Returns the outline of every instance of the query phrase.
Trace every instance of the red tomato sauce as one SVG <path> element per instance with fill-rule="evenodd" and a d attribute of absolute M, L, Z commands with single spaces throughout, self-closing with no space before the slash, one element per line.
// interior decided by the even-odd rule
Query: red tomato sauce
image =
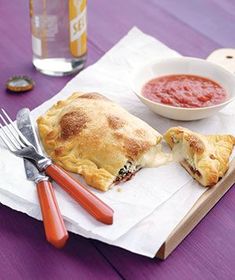
<path fill-rule="evenodd" d="M 191 75 L 169 75 L 156 78 L 146 83 L 142 89 L 142 95 L 148 99 L 152 101 L 160 103 L 177 107 L 193 108 L 204 107 L 215 105 L 224 102 L 227 98 L 227 94 L 224 88 L 223 89 L 220 85 L 213 81 L 203 77 Z"/>

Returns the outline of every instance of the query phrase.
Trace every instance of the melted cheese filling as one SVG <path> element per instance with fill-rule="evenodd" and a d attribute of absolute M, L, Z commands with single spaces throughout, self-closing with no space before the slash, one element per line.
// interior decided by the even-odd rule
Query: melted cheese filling
<path fill-rule="evenodd" d="M 171 151 L 163 151 L 164 146 L 159 144 L 151 149 L 139 160 L 137 164 L 142 166 L 143 167 L 157 167 L 168 164 L 174 162 L 180 162 L 184 160 L 186 160 L 194 169 L 195 167 L 193 159 L 188 157 L 187 154 L 186 150 L 186 146 L 181 143 L 177 143 L 177 145 L 176 143 Z"/>
<path fill-rule="evenodd" d="M 171 152 L 166 152 L 162 151 L 162 145 L 159 144 L 151 149 L 146 153 L 143 156 L 138 162 L 137 165 L 141 165 L 143 167 L 157 167 L 168 164 L 174 161 L 173 153 Z"/>
<path fill-rule="evenodd" d="M 186 146 L 181 143 L 183 142 L 178 142 L 180 143 L 175 144 L 172 150 L 172 152 L 173 158 L 175 162 L 180 162 L 186 159 L 188 161 L 193 164 L 193 159 L 192 159 L 187 156 L 186 147 Z"/>

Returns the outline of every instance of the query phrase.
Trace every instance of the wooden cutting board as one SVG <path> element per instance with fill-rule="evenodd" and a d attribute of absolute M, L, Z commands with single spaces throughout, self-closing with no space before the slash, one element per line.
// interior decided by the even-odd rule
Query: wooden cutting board
<path fill-rule="evenodd" d="M 213 187 L 207 190 L 199 199 L 188 213 L 183 219 L 176 227 L 161 247 L 155 256 L 161 259 L 166 259 L 170 254 L 181 242 L 194 228 L 202 219 L 214 206 L 232 186 L 235 182 L 235 160 L 234 158 L 230 164 L 230 168 L 224 177 Z"/>
<path fill-rule="evenodd" d="M 188 213 L 176 227 L 172 232 L 167 239 L 163 244 L 156 254 L 156 257 L 163 260 L 167 258 L 171 253 L 182 241 L 194 228 L 203 218 L 215 205 L 232 186 L 235 182 L 235 159 L 233 159 L 230 164 L 230 168 L 223 178 L 213 187 L 207 190 L 198 200 L 192 208 Z M 235 74 L 235 49 L 220 49 L 216 50 L 208 56 L 207 60 L 219 64 L 225 68 L 229 71 Z"/>

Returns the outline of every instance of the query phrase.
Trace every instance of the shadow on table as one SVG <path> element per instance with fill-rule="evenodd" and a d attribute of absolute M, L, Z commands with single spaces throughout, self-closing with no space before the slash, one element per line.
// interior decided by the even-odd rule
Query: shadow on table
<path fill-rule="evenodd" d="M 87 277 L 91 279 L 102 279 L 105 275 L 113 279 L 120 279 L 117 274 L 97 250 L 89 240 L 74 234 L 70 233 L 69 241 L 63 249 L 59 250 L 51 246 L 45 239 L 43 226 L 42 222 L 31 218 L 25 214 L 15 211 L 1 204 L 0 209 L 0 240 L 1 244 L 0 263 L 0 275 L 4 275 L 8 279 L 78 279 L 83 279 Z"/>

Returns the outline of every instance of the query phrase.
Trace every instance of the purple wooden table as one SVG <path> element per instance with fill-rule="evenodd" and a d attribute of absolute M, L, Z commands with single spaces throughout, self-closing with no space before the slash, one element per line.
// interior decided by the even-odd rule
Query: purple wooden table
<path fill-rule="evenodd" d="M 70 233 L 69 244 L 62 250 L 56 250 L 45 241 L 42 223 L 2 205 L 0 207 L 0 279 L 128 279 L 204 279 L 235 279 L 235 190 L 233 187 L 217 205 L 171 255 L 166 261 L 152 260 L 100 242 L 89 240 Z M 98 1 L 88 1 L 89 23 L 89 53 L 88 64 L 94 63 L 111 47 L 134 25 L 157 38 L 184 55 L 200 57 L 204 58 L 216 48 L 235 46 L 234 28 L 235 24 L 235 0 L 151 0 L 147 1 L 139 0 L 124 0 L 114 1 L 100 0 Z M 17 110 L 24 106 L 28 106 L 32 109 L 58 92 L 71 77 L 59 78 L 48 77 L 36 72 L 31 63 L 31 43 L 29 25 L 29 16 L 28 1 L 0 0 L 0 7 L 0 65 L 1 69 L 0 80 L 0 105 L 7 108 L 14 119 Z M 37 82 L 34 91 L 23 94 L 10 94 L 5 91 L 5 81 L 13 74 L 28 74 Z"/>

